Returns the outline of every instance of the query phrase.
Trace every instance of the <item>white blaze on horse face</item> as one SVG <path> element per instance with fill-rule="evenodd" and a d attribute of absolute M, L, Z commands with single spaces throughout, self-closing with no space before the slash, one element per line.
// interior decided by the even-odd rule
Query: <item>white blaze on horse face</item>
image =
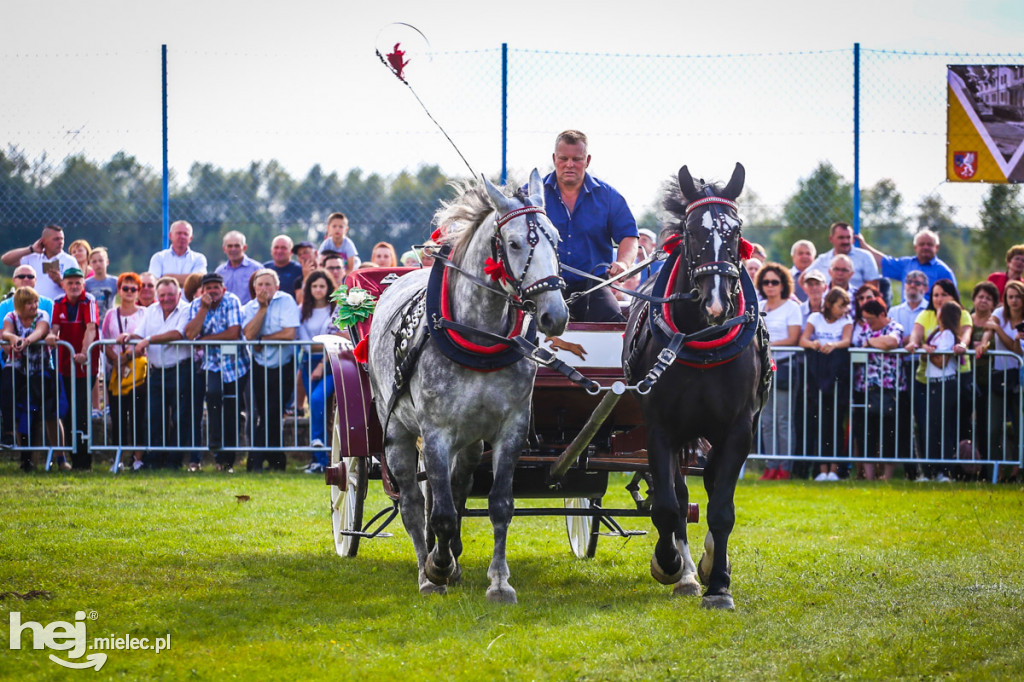
<path fill-rule="evenodd" d="M 706 211 L 702 217 L 702 221 L 703 227 L 711 233 L 715 260 L 719 261 L 724 260 L 722 254 L 723 240 L 720 232 L 717 227 L 713 218 L 712 211 Z M 725 309 L 725 302 L 722 296 L 721 275 L 716 274 L 714 277 L 714 283 L 711 302 L 706 306 L 706 311 L 709 316 L 713 318 L 721 317 L 724 313 Z"/>

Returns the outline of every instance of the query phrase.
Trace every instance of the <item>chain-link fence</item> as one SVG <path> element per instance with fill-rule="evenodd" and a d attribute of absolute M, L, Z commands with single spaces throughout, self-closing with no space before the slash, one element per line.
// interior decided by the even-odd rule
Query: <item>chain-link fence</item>
<path fill-rule="evenodd" d="M 861 49 L 855 78 L 855 49 L 727 55 L 634 55 L 537 51 L 498 47 L 487 50 L 433 53 L 409 69 L 409 83 L 477 173 L 497 179 L 505 162 L 511 179 L 523 179 L 533 166 L 548 172 L 555 133 L 571 126 L 590 136 L 591 171 L 623 192 L 641 223 L 654 227 L 660 186 L 684 163 L 700 178 L 726 178 L 737 160 L 746 165 L 748 182 L 743 199 L 747 237 L 767 245 L 770 257 L 787 263 L 790 243 L 802 236 L 827 249 L 827 225 L 835 220 L 852 220 L 855 147 L 860 149 L 861 222 L 875 247 L 894 254 L 910 254 L 910 234 L 924 225 L 936 226 L 943 238 L 941 255 L 967 283 L 1003 266 L 998 255 L 1024 235 L 1024 200 L 1015 187 L 945 182 L 946 65 L 1024 62 L 1024 55 L 926 54 Z M 283 231 L 297 238 L 321 239 L 325 217 L 336 209 L 349 214 L 353 238 L 364 254 L 379 239 L 394 242 L 400 252 L 425 238 L 438 200 L 450 196 L 449 179 L 470 177 L 470 171 L 403 85 L 377 64 L 376 55 L 360 53 L 258 54 L 179 52 L 169 52 L 167 113 L 171 219 L 186 218 L 196 227 L 195 247 L 217 263 L 222 235 L 233 228 L 248 234 L 251 256 L 265 261 L 272 236 Z M 68 240 L 79 238 L 112 247 L 112 271 L 141 270 L 162 243 L 161 164 L 161 60 L 159 47 L 145 53 L 0 55 L 0 78 L 5 96 L 0 104 L 0 250 L 24 245 L 47 223 L 63 224 Z M 860 126 L 855 130 L 854 103 L 859 96 Z"/>

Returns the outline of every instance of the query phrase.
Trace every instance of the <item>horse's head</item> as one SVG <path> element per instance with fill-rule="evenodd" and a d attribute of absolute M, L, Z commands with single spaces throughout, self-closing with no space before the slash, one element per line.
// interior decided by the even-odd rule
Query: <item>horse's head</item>
<path fill-rule="evenodd" d="M 730 181 L 723 187 L 695 183 L 685 165 L 680 169 L 678 175 L 679 187 L 686 201 L 682 248 L 686 259 L 689 283 L 696 293 L 708 324 L 720 324 L 736 314 L 739 283 L 741 222 L 735 200 L 743 189 L 745 174 L 743 166 L 737 162 Z"/>
<path fill-rule="evenodd" d="M 488 272 L 512 296 L 522 301 L 524 307 L 536 317 L 538 329 L 547 336 L 557 336 L 563 332 L 568 321 L 568 309 L 560 291 L 566 286 L 560 275 L 560 267 L 557 252 L 558 232 L 544 212 L 544 193 L 539 173 L 535 168 L 530 176 L 526 192 L 519 192 L 512 198 L 506 196 L 484 177 L 484 182 L 489 197 L 496 210 L 494 231 L 491 241 L 491 257 L 488 261 Z"/>

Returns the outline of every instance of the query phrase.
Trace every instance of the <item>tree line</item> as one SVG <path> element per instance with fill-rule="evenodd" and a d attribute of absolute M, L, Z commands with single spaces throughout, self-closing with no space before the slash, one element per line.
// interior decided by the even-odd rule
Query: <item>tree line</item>
<path fill-rule="evenodd" d="M 228 230 L 241 230 L 248 238 L 250 257 L 269 260 L 269 245 L 275 234 L 287 234 L 295 240 L 321 241 L 327 215 L 340 210 L 349 216 L 352 237 L 365 255 L 376 241 L 390 241 L 400 252 L 425 240 L 431 232 L 431 219 L 440 202 L 454 197 L 451 181 L 435 164 L 389 176 L 353 169 L 343 176 L 314 165 L 303 178 L 294 178 L 276 161 L 255 161 L 242 169 L 225 169 L 209 163 L 193 163 L 185 178 L 175 178 L 170 187 L 170 218 L 190 220 L 196 230 L 193 248 L 206 254 L 213 265 L 221 259 L 221 238 Z M 44 157 L 30 160 L 14 146 L 0 153 L 0 252 L 25 244 L 46 223 L 62 224 L 69 241 L 78 238 L 110 248 L 112 272 L 145 269 L 150 255 L 162 247 L 162 185 L 160 176 L 128 153 L 119 152 L 103 163 L 74 155 L 55 165 Z M 861 191 L 862 226 L 873 246 L 893 255 L 911 255 L 913 234 L 927 226 L 937 231 L 943 239 L 939 256 L 953 268 L 964 287 L 1005 266 L 1003 257 L 1009 245 L 1024 241 L 1024 209 L 1019 185 L 990 185 L 986 192 L 978 225 L 969 225 L 937 195 L 929 195 L 908 209 L 894 181 L 885 179 Z M 765 245 L 771 258 L 788 263 L 790 245 L 799 238 L 811 239 L 821 251 L 829 249 L 827 227 L 836 220 L 850 222 L 854 187 L 826 161 L 797 182 L 797 190 L 780 205 L 768 205 L 749 187 L 741 198 L 745 238 Z M 641 226 L 659 230 L 658 210 L 654 207 L 637 218 Z"/>

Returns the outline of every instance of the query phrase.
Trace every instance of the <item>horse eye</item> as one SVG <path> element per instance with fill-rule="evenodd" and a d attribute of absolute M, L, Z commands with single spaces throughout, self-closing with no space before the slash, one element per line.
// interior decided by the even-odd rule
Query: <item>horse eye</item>
<path fill-rule="evenodd" d="M 511 240 L 513 241 L 509 241 L 509 248 L 514 251 L 519 251 L 521 250 L 521 246 L 519 242 L 517 241 Z"/>

